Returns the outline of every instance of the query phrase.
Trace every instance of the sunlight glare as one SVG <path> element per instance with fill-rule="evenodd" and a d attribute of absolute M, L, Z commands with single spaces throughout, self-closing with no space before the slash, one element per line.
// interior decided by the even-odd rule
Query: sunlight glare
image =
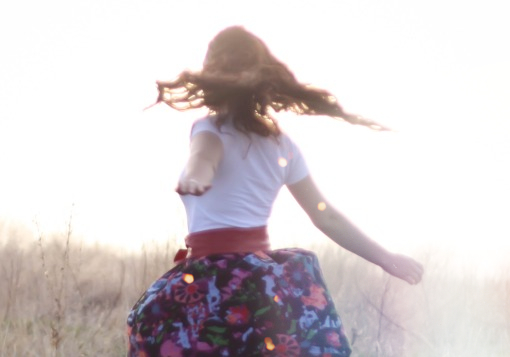
<path fill-rule="evenodd" d="M 3 171 L 11 174 L 0 177 L 0 218 L 33 227 L 35 221 L 43 233 L 59 232 L 73 211 L 73 234 L 89 243 L 101 242 L 126 250 L 139 251 L 147 237 L 163 243 L 170 239 L 180 245 L 187 231 L 185 210 L 180 199 L 167 185 L 178 178 L 187 158 L 188 136 L 193 120 L 204 114 L 194 111 L 180 114 L 162 104 L 142 113 L 143 108 L 154 102 L 155 81 L 174 78 L 184 69 L 200 70 L 209 41 L 221 28 L 239 23 L 263 39 L 277 58 L 284 62 L 302 82 L 312 83 L 333 93 L 327 100 L 344 105 L 346 110 L 373 118 L 372 130 L 396 129 L 389 135 L 379 135 L 369 129 L 319 117 L 309 118 L 268 110 L 297 143 L 320 189 L 326 194 L 329 207 L 322 201 L 315 206 L 320 211 L 337 207 L 376 240 L 395 250 L 410 250 L 421 245 L 451 246 L 479 261 L 494 263 L 499 249 L 509 250 L 506 241 L 510 233 L 504 212 L 508 212 L 510 171 L 505 164 L 510 154 L 508 116 L 508 52 L 505 46 L 491 46 L 504 40 L 504 33 L 489 23 L 478 28 L 465 26 L 466 33 L 456 32 L 459 42 L 443 34 L 449 30 L 446 21 L 417 34 L 421 40 L 393 46 L 413 38 L 381 24 L 367 22 L 367 33 L 341 31 L 360 24 L 355 16 L 338 23 L 326 13 L 321 14 L 320 25 L 339 35 L 348 50 L 360 49 L 354 56 L 343 56 L 320 35 L 322 27 L 303 28 L 299 19 L 309 17 L 308 9 L 300 7 L 294 17 L 284 19 L 285 27 L 293 30 L 282 32 L 256 19 L 266 16 L 280 16 L 276 11 L 268 13 L 263 6 L 245 12 L 237 2 L 228 2 L 226 8 L 211 26 L 208 12 L 196 13 L 196 26 L 184 36 L 175 36 L 168 45 L 166 26 L 176 32 L 189 23 L 184 15 L 165 25 L 169 11 L 180 13 L 190 7 L 184 2 L 162 2 L 158 5 L 117 7 L 114 2 L 106 0 L 104 10 L 124 14 L 116 18 L 72 10 L 74 5 L 59 9 L 70 16 L 64 16 L 45 6 L 41 17 L 13 19 L 12 23 L 0 22 L 0 26 L 36 29 L 41 36 L 27 36 L 30 32 L 14 30 L 6 48 L 6 68 L 18 68 L 3 74 L 0 91 L 10 96 L 0 108 L 0 159 Z M 276 204 L 273 226 L 284 244 L 292 229 L 301 245 L 318 232 L 304 219 L 296 223 L 295 214 L 304 214 L 284 189 Z M 412 6 L 399 9 L 407 17 L 396 11 L 384 14 L 414 29 L 415 12 Z M 373 62 L 372 58 L 382 44 L 377 36 L 364 36 L 377 30 L 392 49 Z M 32 105 L 23 105 L 26 79 L 36 84 Z M 40 46 L 40 38 L 51 40 L 40 60 L 32 61 L 28 55 Z M 303 51 L 294 41 L 316 37 L 313 48 Z M 276 158 L 279 166 L 288 170 L 293 151 Z M 481 235 L 490 241 L 494 251 L 481 251 L 477 241 Z M 482 48 L 471 56 L 465 56 L 464 46 L 473 41 Z M 345 10 L 358 11 L 372 4 L 352 2 Z M 163 101 L 183 93 L 175 90 L 163 93 Z M 129 26 L 125 19 L 135 19 L 140 26 Z M 430 9 L 422 19 L 439 16 Z M 76 81 L 80 83 L 72 92 L 65 89 Z M 395 101 L 380 94 L 384 87 Z M 127 91 L 111 90 L 119 86 L 134 89 Z M 418 109 L 425 99 L 433 105 Z M 283 9 L 291 5 L 290 1 L 277 4 Z M 104 65 L 91 66 L 100 57 Z M 80 106 L 82 97 L 87 97 L 87 106 Z M 119 40 L 113 48 L 110 41 L 113 37 Z M 416 67 L 424 69 L 409 76 Z M 381 6 L 383 12 L 393 8 Z M 475 107 L 461 104 L 471 102 Z"/>

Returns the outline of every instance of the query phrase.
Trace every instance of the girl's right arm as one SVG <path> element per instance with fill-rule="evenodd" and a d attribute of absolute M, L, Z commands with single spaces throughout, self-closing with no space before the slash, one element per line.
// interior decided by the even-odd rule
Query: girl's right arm
<path fill-rule="evenodd" d="M 183 175 L 180 179 L 176 191 L 182 195 L 190 194 L 195 195 L 201 195 L 207 191 L 210 187 L 218 166 L 223 156 L 223 145 L 219 137 L 214 133 L 207 131 L 203 131 L 193 136 L 190 145 L 190 155 Z"/>

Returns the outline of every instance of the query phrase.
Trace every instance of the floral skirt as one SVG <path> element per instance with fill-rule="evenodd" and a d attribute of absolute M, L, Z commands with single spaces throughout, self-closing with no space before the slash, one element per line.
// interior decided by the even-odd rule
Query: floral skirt
<path fill-rule="evenodd" d="M 251 253 L 232 253 L 211 255 L 199 258 L 190 258 L 173 268 L 159 279 L 143 294 L 130 313 L 128 319 L 129 356 L 198 356 L 343 356 L 349 356 L 351 352 L 342 324 L 324 282 L 317 258 L 313 252 L 293 248 Z"/>

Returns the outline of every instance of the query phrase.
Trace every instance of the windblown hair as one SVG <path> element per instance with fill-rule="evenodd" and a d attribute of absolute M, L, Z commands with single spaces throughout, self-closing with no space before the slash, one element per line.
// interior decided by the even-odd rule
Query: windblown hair
<path fill-rule="evenodd" d="M 284 110 L 307 115 L 323 115 L 340 118 L 352 124 L 364 125 L 375 130 L 388 130 L 379 124 L 356 115 L 346 113 L 332 94 L 325 90 L 315 88 L 298 82 L 288 67 L 273 56 L 263 41 L 241 27 L 233 26 L 222 31 L 210 42 L 202 71 L 194 73 L 188 71 L 182 72 L 176 80 L 168 82 L 157 82 L 159 95 L 156 103 L 163 102 L 178 110 L 185 110 L 204 107 L 209 108 L 210 112 L 218 115 L 218 125 L 220 126 L 231 116 L 236 128 L 244 133 L 253 132 L 262 136 L 277 135 L 281 132 L 275 120 L 270 113 L 269 108 L 277 112 Z M 226 114 L 221 111 L 226 109 Z"/>

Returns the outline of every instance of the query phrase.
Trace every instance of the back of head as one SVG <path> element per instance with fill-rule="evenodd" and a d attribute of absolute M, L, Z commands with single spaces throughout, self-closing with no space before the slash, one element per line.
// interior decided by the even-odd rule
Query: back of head
<path fill-rule="evenodd" d="M 204 62 L 203 73 L 218 74 L 238 74 L 248 71 L 253 70 L 258 66 L 269 63 L 272 57 L 266 45 L 258 38 L 240 26 L 234 26 L 225 29 L 216 35 L 209 45 L 207 53 Z"/>
<path fill-rule="evenodd" d="M 222 125 L 228 118 L 232 118 L 235 126 L 242 132 L 252 132 L 263 136 L 276 135 L 280 132 L 275 120 L 267 110 L 289 110 L 298 114 L 317 115 L 325 115 L 341 118 L 353 124 L 365 125 L 379 130 L 385 129 L 371 121 L 344 112 L 334 96 L 327 91 L 299 83 L 288 67 L 273 56 L 263 41 L 240 26 L 232 26 L 221 31 L 211 40 L 201 71 L 196 73 L 184 72 L 173 82 L 158 82 L 159 95 L 158 102 L 162 101 L 176 109 L 181 110 L 203 107 L 208 107 L 210 111 L 218 115 L 218 125 Z"/>

